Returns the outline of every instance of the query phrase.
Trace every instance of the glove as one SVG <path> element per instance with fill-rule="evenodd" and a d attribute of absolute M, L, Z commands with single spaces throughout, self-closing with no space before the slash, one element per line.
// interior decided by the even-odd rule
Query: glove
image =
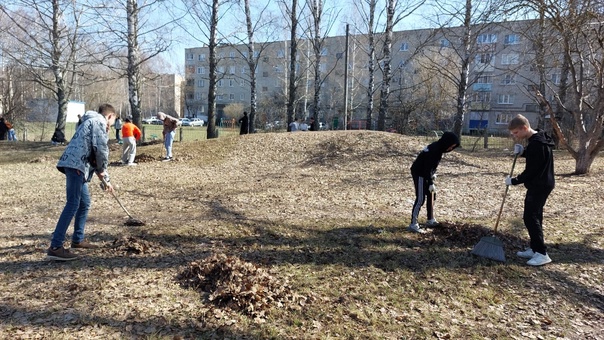
<path fill-rule="evenodd" d="M 429 192 L 434 193 L 436 192 L 436 189 L 434 184 L 433 184 L 431 185 L 430 185 L 428 189 L 429 189 Z"/>
<path fill-rule="evenodd" d="M 512 185 L 512 178 L 509 176 L 507 176 L 505 180 L 505 184 L 508 186 Z"/>
<path fill-rule="evenodd" d="M 524 149 L 523 145 L 519 144 L 515 144 L 514 147 L 514 154 L 515 154 L 519 155 L 523 153 Z"/>

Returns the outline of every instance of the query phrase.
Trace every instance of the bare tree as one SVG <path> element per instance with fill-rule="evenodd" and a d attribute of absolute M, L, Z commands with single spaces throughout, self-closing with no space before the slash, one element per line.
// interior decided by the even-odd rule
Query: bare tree
<path fill-rule="evenodd" d="M 257 97 L 257 71 L 258 63 L 263 54 L 263 52 L 270 44 L 270 28 L 273 27 L 273 20 L 268 11 L 269 3 L 267 2 L 254 16 L 250 5 L 250 0 L 244 0 L 244 6 L 243 10 L 246 20 L 246 38 L 244 42 L 241 38 L 238 42 L 245 44 L 247 48 L 246 54 L 241 50 L 237 49 L 241 54 L 246 62 L 249 70 L 249 79 L 244 79 L 250 83 L 250 110 L 248 123 L 250 132 L 255 132 L 256 130 Z M 255 36 L 257 32 L 262 32 L 265 38 L 262 43 L 256 43 Z"/>
<path fill-rule="evenodd" d="M 592 163 L 604 146 L 604 75 L 604 23 L 602 9 L 598 3 L 585 2 L 574 0 L 569 2 L 535 1 L 529 3 L 538 10 L 544 12 L 548 27 L 556 33 L 560 38 L 552 48 L 562 52 L 562 62 L 559 68 L 561 74 L 560 85 L 547 84 L 555 94 L 552 99 L 538 87 L 535 95 L 538 102 L 545 107 L 555 134 L 560 143 L 575 159 L 575 174 L 589 174 Z M 563 126 L 565 121 L 569 122 L 570 128 L 565 130 Z M 550 58 L 549 62 L 557 61 Z"/>
<path fill-rule="evenodd" d="M 31 79 L 52 93 L 58 105 L 58 109 L 55 130 L 64 136 L 67 106 L 78 73 L 82 72 L 81 67 L 89 54 L 84 38 L 87 25 L 84 14 L 84 8 L 74 1 L 46 0 L 16 0 L 6 1 L 0 6 L 0 10 L 9 20 L 9 24 L 5 29 L 12 39 L 4 47 L 4 54 L 28 74 Z"/>
<path fill-rule="evenodd" d="M 164 21 L 151 20 L 153 11 L 161 11 L 167 13 L 169 4 L 162 0 L 152 0 L 148 1 L 128 0 L 123 1 L 113 0 L 99 0 L 98 2 L 89 1 L 90 5 L 95 9 L 95 14 L 102 18 L 112 17 L 112 20 L 99 20 L 97 24 L 105 29 L 99 31 L 100 41 L 98 45 L 101 51 L 97 51 L 98 62 L 114 71 L 116 76 L 112 79 L 126 77 L 128 85 L 128 99 L 133 123 L 139 126 L 142 124 L 142 116 L 141 69 L 145 63 L 168 50 L 171 44 L 171 27 L 175 19 L 170 15 L 159 17 Z"/>
<path fill-rule="evenodd" d="M 208 112 L 207 139 L 218 138 L 218 133 L 216 126 L 217 107 L 216 102 L 217 93 L 216 92 L 219 76 L 217 72 L 219 60 L 217 56 L 217 51 L 219 43 L 219 35 L 218 26 L 221 19 L 233 3 L 231 0 L 204 0 L 200 1 L 190 0 L 183 0 L 192 21 L 184 21 L 178 24 L 193 38 L 208 45 L 209 60 L 208 93 Z M 221 6 L 224 11 L 221 11 Z"/>

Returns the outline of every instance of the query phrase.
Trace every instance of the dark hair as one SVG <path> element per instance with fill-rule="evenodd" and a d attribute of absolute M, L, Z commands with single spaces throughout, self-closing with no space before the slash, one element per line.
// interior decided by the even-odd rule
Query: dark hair
<path fill-rule="evenodd" d="M 107 113 L 116 113 L 116 112 L 113 106 L 109 104 L 102 104 L 99 106 L 98 113 L 102 114 Z"/>
<path fill-rule="evenodd" d="M 132 122 L 131 121 L 130 118 L 125 118 L 124 121 L 128 123 Z"/>

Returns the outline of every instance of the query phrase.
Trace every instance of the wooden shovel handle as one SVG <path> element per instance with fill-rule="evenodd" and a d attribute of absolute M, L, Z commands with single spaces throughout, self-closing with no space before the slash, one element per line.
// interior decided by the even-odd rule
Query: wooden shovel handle
<path fill-rule="evenodd" d="M 496 221 L 495 227 L 494 230 L 495 234 L 497 232 L 500 219 L 505 202 L 507 195 L 509 187 L 509 185 L 506 185 L 506 186 L 502 202 L 499 211 Z M 517 159 L 519 154 L 515 154 L 512 166 L 510 173 L 510 177 L 512 177 Z"/>

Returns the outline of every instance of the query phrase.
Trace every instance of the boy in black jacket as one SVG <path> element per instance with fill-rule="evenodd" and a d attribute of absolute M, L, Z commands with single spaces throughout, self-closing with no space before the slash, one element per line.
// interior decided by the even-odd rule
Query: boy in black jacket
<path fill-rule="evenodd" d="M 420 209 L 423 205 L 427 196 L 427 215 L 428 219 L 427 226 L 434 226 L 439 223 L 433 217 L 433 200 L 436 190 L 433 182 L 436 176 L 436 171 L 443 154 L 451 151 L 460 145 L 459 139 L 453 132 L 445 132 L 439 140 L 429 145 L 421 151 L 410 168 L 414 183 L 416 198 L 414 203 L 412 212 L 411 223 L 408 228 L 409 231 L 420 233 L 426 232 L 421 229 L 417 221 Z"/>
<path fill-rule="evenodd" d="M 530 236 L 530 247 L 516 254 L 520 257 L 531 259 L 526 264 L 533 266 L 540 266 L 552 262 L 547 253 L 543 235 L 543 208 L 549 195 L 555 186 L 554 171 L 553 149 L 554 143 L 551 137 L 543 131 L 531 129 L 528 119 L 521 115 L 517 115 L 509 122 L 508 129 L 515 140 L 529 140 L 525 150 L 521 144 L 515 144 L 514 153 L 526 158 L 526 166 L 524 171 L 516 177 L 512 178 L 508 176 L 505 181 L 505 185 L 514 185 L 523 184 L 527 189 L 524 204 L 523 220 Z"/>

